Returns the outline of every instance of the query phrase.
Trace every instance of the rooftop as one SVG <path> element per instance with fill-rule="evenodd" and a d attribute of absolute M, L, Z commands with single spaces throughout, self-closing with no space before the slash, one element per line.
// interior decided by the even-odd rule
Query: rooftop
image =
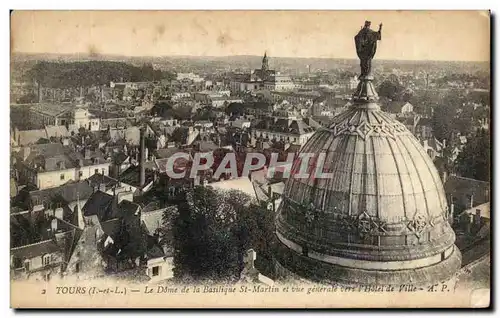
<path fill-rule="evenodd" d="M 11 249 L 11 255 L 18 258 L 23 259 L 30 259 L 36 257 L 61 251 L 58 245 L 52 240 L 48 240 L 40 242 Z"/>
<path fill-rule="evenodd" d="M 68 112 L 74 108 L 74 106 L 70 104 L 54 104 L 45 103 L 41 104 L 35 104 L 37 105 L 31 107 L 31 110 L 45 115 L 54 117 L 59 116 L 67 112 Z"/>

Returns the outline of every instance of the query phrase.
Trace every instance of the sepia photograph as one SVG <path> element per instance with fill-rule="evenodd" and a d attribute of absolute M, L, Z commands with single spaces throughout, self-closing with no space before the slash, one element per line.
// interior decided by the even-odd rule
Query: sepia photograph
<path fill-rule="evenodd" d="M 492 100 L 489 11 L 331 11 L 242 11 L 16 11 L 10 11 L 10 307 L 15 308 L 486 308 L 491 306 L 491 239 L 490 206 Z"/>

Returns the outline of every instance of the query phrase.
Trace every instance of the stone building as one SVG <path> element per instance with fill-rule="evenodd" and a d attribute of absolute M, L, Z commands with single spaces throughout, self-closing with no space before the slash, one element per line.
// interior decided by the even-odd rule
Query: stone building
<path fill-rule="evenodd" d="M 283 192 L 282 203 L 277 212 L 276 225 L 277 247 L 275 253 L 277 273 L 282 277 L 292 277 L 313 281 L 346 285 L 397 285 L 410 283 L 422 287 L 445 281 L 452 282 L 461 265 L 461 253 L 455 245 L 455 235 L 449 223 L 450 215 L 441 179 L 432 161 L 418 141 L 406 127 L 382 111 L 377 103 L 378 97 L 369 77 L 361 79 L 353 98 L 353 104 L 350 109 L 335 117 L 329 128 L 318 130 L 302 148 L 301 153 L 327 154 L 323 171 L 334 174 L 332 178 L 314 178 L 312 171 L 308 178 L 289 177 Z M 298 169 L 299 161 L 293 165 Z"/>

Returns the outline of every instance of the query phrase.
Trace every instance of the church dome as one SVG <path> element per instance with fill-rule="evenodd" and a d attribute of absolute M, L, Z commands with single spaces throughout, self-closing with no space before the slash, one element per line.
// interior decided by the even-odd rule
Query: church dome
<path fill-rule="evenodd" d="M 312 173 L 316 166 L 313 159 L 309 166 L 310 177 L 300 178 L 293 175 L 287 181 L 276 219 L 276 233 L 278 240 L 276 258 L 280 267 L 306 279 L 345 283 L 372 284 L 395 284 L 411 282 L 424 285 L 449 279 L 460 268 L 461 256 L 454 244 L 455 235 L 449 223 L 448 207 L 442 183 L 434 164 L 418 141 L 405 126 L 380 110 L 376 94 L 370 79 L 362 79 L 353 97 L 354 103 L 349 110 L 337 116 L 328 128 L 318 130 L 302 148 L 300 153 L 313 153 L 315 157 L 324 154 L 323 172 L 333 174 L 328 178 L 319 178 Z M 296 160 L 291 171 L 298 171 L 301 163 Z"/>

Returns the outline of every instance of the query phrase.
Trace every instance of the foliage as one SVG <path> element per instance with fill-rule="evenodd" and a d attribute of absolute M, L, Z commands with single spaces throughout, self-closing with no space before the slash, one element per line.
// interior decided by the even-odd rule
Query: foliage
<path fill-rule="evenodd" d="M 462 176 L 490 182 L 490 166 L 491 144 L 489 132 L 483 129 L 481 129 L 476 132 L 475 136 L 469 138 L 467 143 L 459 154 L 455 162 L 457 172 Z"/>
<path fill-rule="evenodd" d="M 273 220 L 270 212 L 251 202 L 251 198 L 242 192 L 236 190 L 226 191 L 215 190 L 209 187 L 198 186 L 188 191 L 185 198 L 177 206 L 179 212 L 172 224 L 174 257 L 174 276 L 178 278 L 190 277 L 196 280 L 234 281 L 238 279 L 243 267 L 243 254 L 250 248 L 257 250 L 259 259 L 261 252 L 263 260 L 270 260 L 270 251 L 266 251 L 271 241 Z"/>
<path fill-rule="evenodd" d="M 22 104 L 36 103 L 38 100 L 38 99 L 37 95 L 31 92 L 22 96 L 17 99 L 17 103 Z"/>
<path fill-rule="evenodd" d="M 192 109 L 191 105 L 185 104 L 181 104 L 175 105 L 170 101 L 163 100 L 156 103 L 151 110 L 151 115 L 166 118 L 172 117 L 178 120 L 187 120 L 191 119 Z"/>
<path fill-rule="evenodd" d="M 153 81 L 158 81 L 164 79 L 172 79 L 175 75 L 172 73 L 154 69 L 152 64 L 145 64 L 141 67 L 137 67 L 132 65 L 121 62 L 103 61 L 70 62 L 68 63 L 50 62 L 42 61 L 34 65 L 27 73 L 29 80 L 35 80 L 45 87 L 60 88 L 90 87 L 96 85 L 105 85 L 111 82 L 130 81 L 130 82 Z"/>
<path fill-rule="evenodd" d="M 245 108 L 243 104 L 244 103 L 236 103 L 232 102 L 227 106 L 225 110 L 226 114 L 231 115 L 229 114 L 238 115 L 243 115 L 245 112 Z"/>
<path fill-rule="evenodd" d="M 442 139 L 450 140 L 452 133 L 458 125 L 459 128 L 461 125 L 457 120 L 457 110 L 463 108 L 466 100 L 464 95 L 459 91 L 451 91 L 438 101 L 439 106 L 435 107 L 433 115 L 431 119 L 431 124 L 434 132 L 434 136 L 439 140 L 444 140 Z"/>
<path fill-rule="evenodd" d="M 398 78 L 394 76 L 390 76 L 380 84 L 377 91 L 378 91 L 379 96 L 381 96 L 386 97 L 394 101 L 397 101 L 402 100 L 403 94 L 405 89 L 400 83 Z"/>
<path fill-rule="evenodd" d="M 217 118 L 217 116 L 213 107 L 211 106 L 205 106 L 197 111 L 195 115 L 193 116 L 193 120 L 196 121 L 206 120 L 213 121 Z"/>

